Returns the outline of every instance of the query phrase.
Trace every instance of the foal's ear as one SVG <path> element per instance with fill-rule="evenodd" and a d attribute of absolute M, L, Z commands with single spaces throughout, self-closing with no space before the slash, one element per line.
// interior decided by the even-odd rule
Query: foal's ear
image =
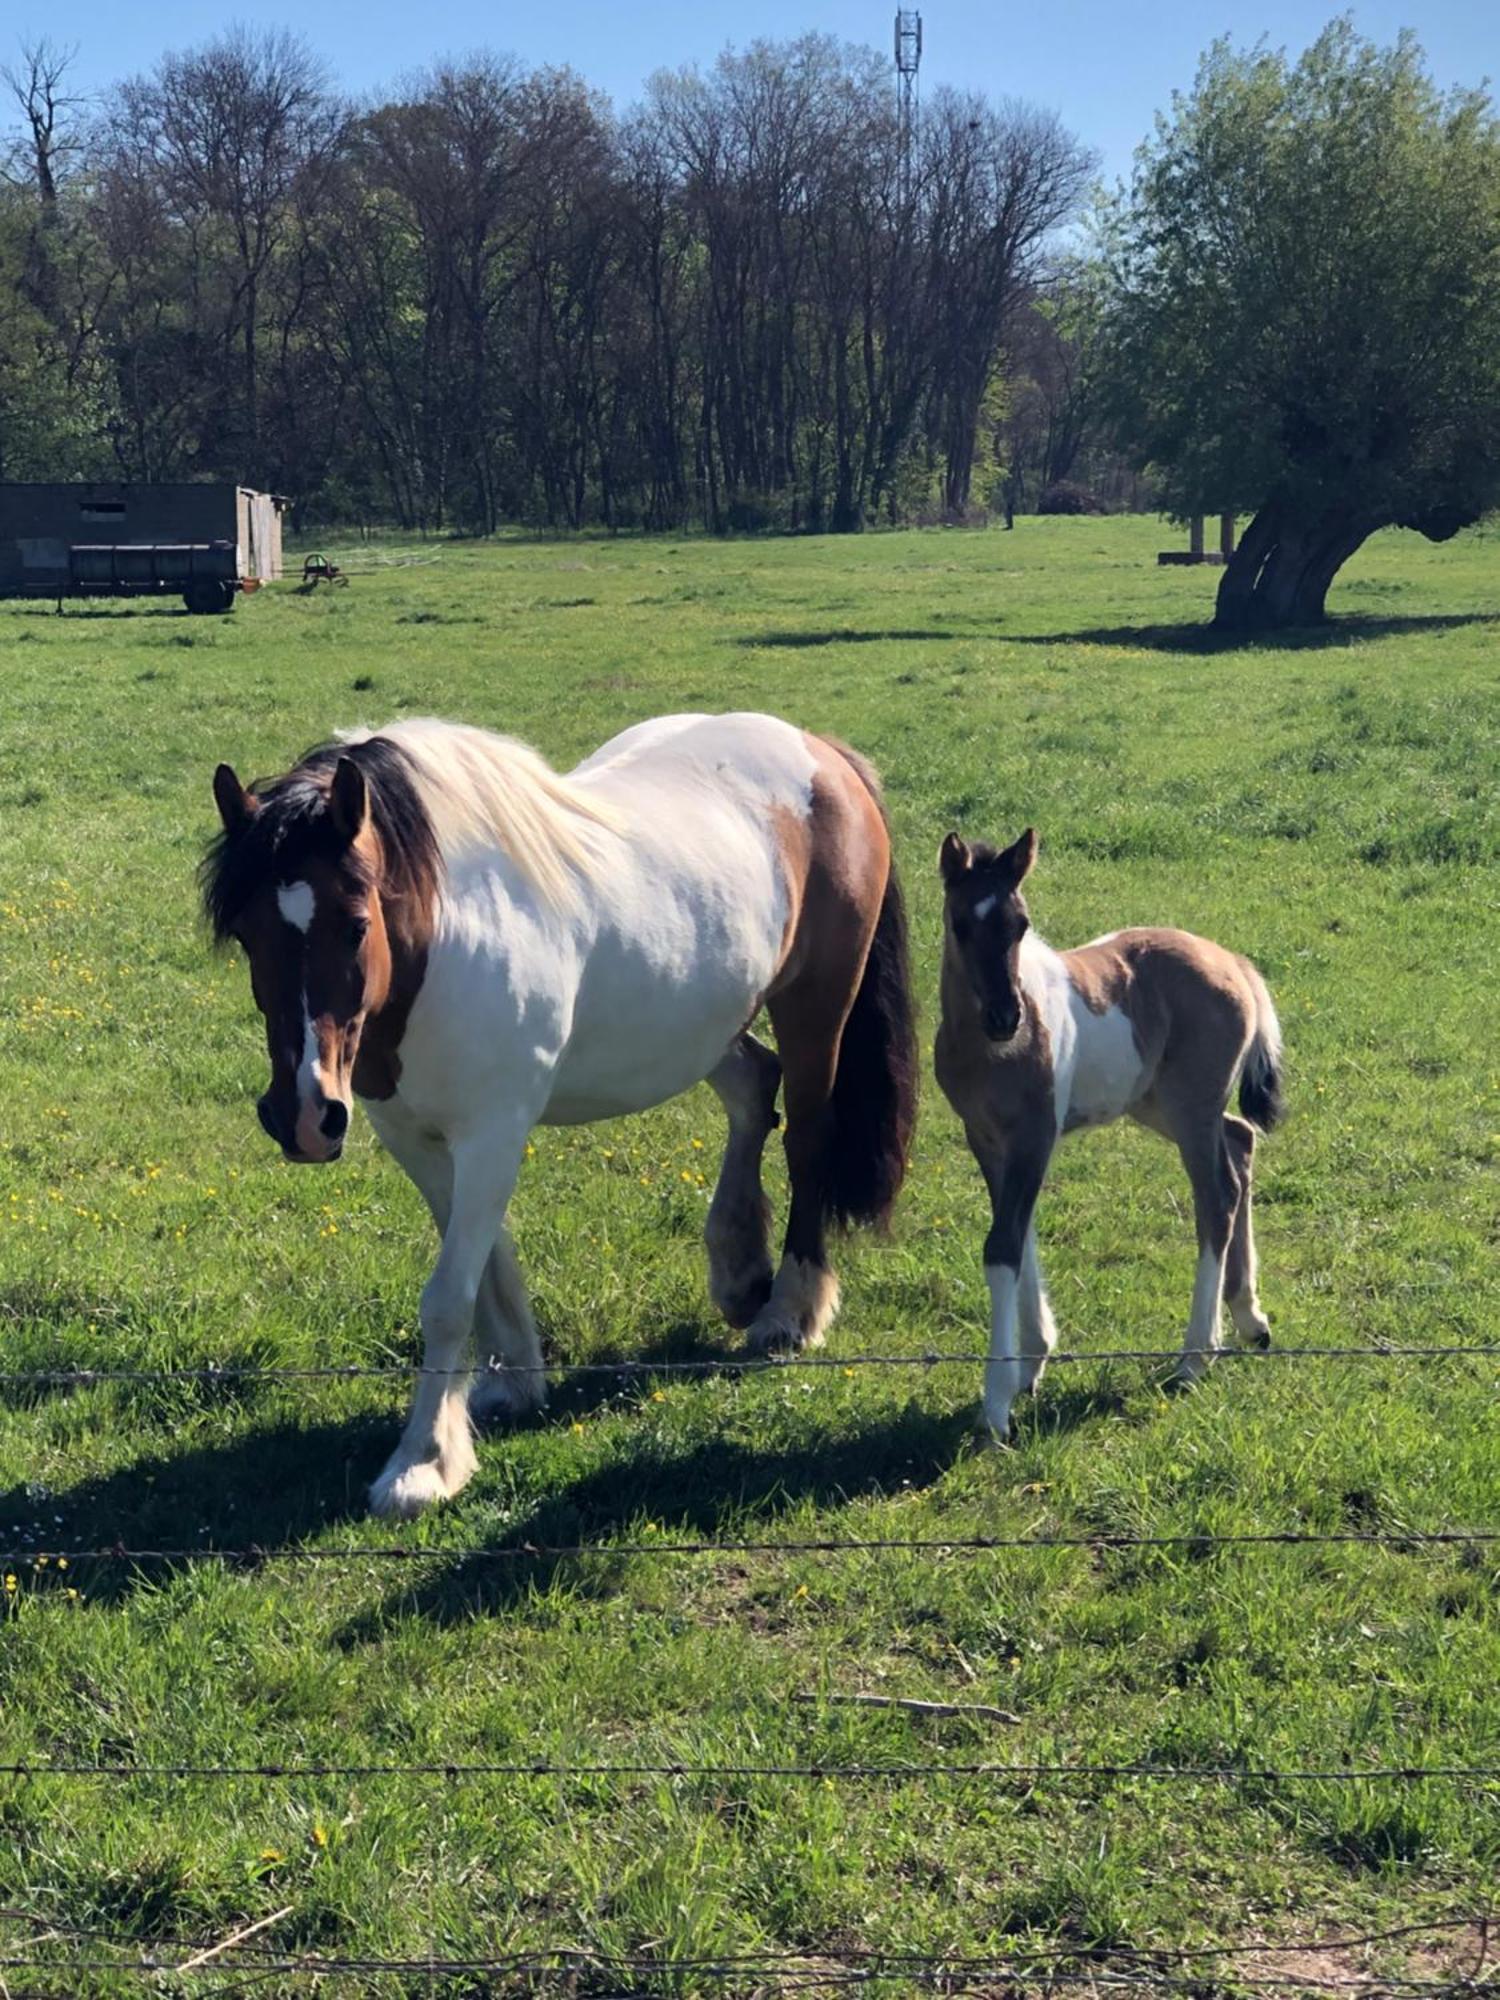
<path fill-rule="evenodd" d="M 1038 849 L 1038 838 L 1034 828 L 1027 828 L 1016 841 L 997 858 L 997 864 L 1005 869 L 1017 886 L 1026 879 L 1034 865 Z"/>
<path fill-rule="evenodd" d="M 945 885 L 951 886 L 970 871 L 972 864 L 972 855 L 969 848 L 956 831 L 950 831 L 945 837 L 940 848 L 939 861 L 940 874 Z"/>
<path fill-rule="evenodd" d="M 213 779 L 213 793 L 225 831 L 233 835 L 258 809 L 258 800 L 242 786 L 234 770 L 225 762 L 216 767 Z"/>
<path fill-rule="evenodd" d="M 368 809 L 368 791 L 364 774 L 351 759 L 344 757 L 337 762 L 329 794 L 329 816 L 336 835 L 346 843 L 352 843 L 363 827 Z"/>

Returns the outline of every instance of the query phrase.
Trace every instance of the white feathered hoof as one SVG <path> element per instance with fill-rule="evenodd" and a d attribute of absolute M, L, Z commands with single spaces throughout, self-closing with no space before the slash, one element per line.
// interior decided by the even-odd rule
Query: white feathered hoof
<path fill-rule="evenodd" d="M 792 1353 L 821 1346 L 839 1305 L 839 1285 L 834 1273 L 826 1267 L 790 1257 L 784 1258 L 773 1285 L 770 1298 L 750 1323 L 746 1337 L 747 1349 L 754 1354 Z"/>
<path fill-rule="evenodd" d="M 428 1461 L 413 1465 L 389 1466 L 373 1484 L 370 1493 L 370 1512 L 378 1518 L 397 1520 L 412 1519 L 449 1496 L 449 1488 L 436 1462 Z"/>
<path fill-rule="evenodd" d="M 765 1356 L 793 1354 L 823 1345 L 825 1336 L 822 1330 L 808 1331 L 797 1316 L 778 1304 L 773 1297 L 755 1317 L 746 1330 L 746 1348 L 751 1354 Z"/>

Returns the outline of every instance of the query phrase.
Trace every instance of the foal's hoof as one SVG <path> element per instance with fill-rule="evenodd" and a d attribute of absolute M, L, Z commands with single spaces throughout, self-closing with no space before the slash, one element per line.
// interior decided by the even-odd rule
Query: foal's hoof
<path fill-rule="evenodd" d="M 976 1442 L 982 1447 L 988 1449 L 1013 1449 L 1016 1439 L 1015 1424 L 1009 1412 L 1002 1418 L 992 1416 L 982 1408 L 975 1427 Z"/>

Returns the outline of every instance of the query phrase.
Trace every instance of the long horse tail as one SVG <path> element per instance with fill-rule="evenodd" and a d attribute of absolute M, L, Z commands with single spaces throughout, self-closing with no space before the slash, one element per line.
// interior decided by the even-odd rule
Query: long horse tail
<path fill-rule="evenodd" d="M 833 1134 L 824 1192 L 824 1216 L 840 1227 L 860 1222 L 884 1229 L 907 1172 L 916 1117 L 918 1068 L 915 1002 L 910 969 L 907 918 L 900 880 L 892 857 L 889 864 L 879 915 L 863 974 L 842 1034 L 831 1100 Z M 863 757 L 842 743 L 833 743 L 874 799 L 889 832 L 889 822 L 877 773 Z"/>
<path fill-rule="evenodd" d="M 1281 1028 L 1264 978 L 1249 959 L 1241 960 L 1254 996 L 1256 1017 L 1252 1038 L 1242 1067 L 1239 1086 L 1239 1105 L 1242 1115 L 1264 1133 L 1273 1129 L 1285 1116 Z"/>

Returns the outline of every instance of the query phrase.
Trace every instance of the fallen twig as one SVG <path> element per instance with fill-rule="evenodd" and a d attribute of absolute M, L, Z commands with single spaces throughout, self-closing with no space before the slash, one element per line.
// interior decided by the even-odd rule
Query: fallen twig
<path fill-rule="evenodd" d="M 804 1691 L 794 1694 L 793 1700 L 806 1703 L 838 1703 L 903 1710 L 936 1717 L 975 1716 L 1018 1727 L 1023 1719 L 1015 1712 L 987 1704 L 944 1702 L 871 1693 L 821 1693 Z"/>
<path fill-rule="evenodd" d="M 178 1975 L 195 1969 L 224 1952 L 278 1923 L 290 1915 L 294 1906 L 289 1905 L 266 1917 L 240 1929 L 213 1945 L 201 1951 L 172 1969 Z"/>

